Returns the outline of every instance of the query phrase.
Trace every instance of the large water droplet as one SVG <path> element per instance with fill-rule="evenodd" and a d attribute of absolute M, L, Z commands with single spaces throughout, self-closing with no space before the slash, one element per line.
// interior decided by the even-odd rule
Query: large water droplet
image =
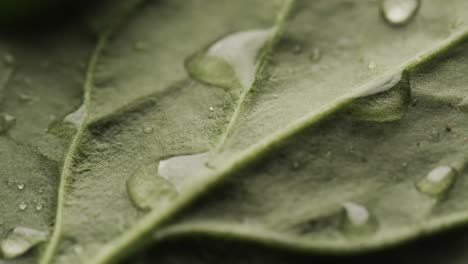
<path fill-rule="evenodd" d="M 263 49 L 266 45 L 274 36 L 276 29 L 266 29 L 261 30 L 251 30 L 234 33 L 223 38 L 211 45 L 209 48 L 197 53 L 189 58 L 186 62 L 186 68 L 189 74 L 194 78 L 202 82 L 226 88 L 249 88 L 253 84 L 259 63 L 259 59 Z"/>
<path fill-rule="evenodd" d="M 454 181 L 456 177 L 457 171 L 450 166 L 438 166 L 429 172 L 424 178 L 417 182 L 416 187 L 419 191 L 431 196 L 437 196 L 442 194 L 446 192 L 450 188 Z"/>
<path fill-rule="evenodd" d="M 47 233 L 33 229 L 25 227 L 17 227 L 10 231 L 6 238 L 2 240 L 0 245 L 1 251 L 4 257 L 8 259 L 15 258 L 22 255 L 28 251 L 37 244 L 41 242 L 46 241 L 47 237 Z"/>
<path fill-rule="evenodd" d="M 366 207 L 360 204 L 352 202 L 343 203 L 344 217 L 342 225 L 343 230 L 347 236 L 353 236 L 369 234 L 374 232 L 377 228 L 377 224 L 375 220 Z"/>
<path fill-rule="evenodd" d="M 25 184 L 23 183 L 19 183 L 17 186 L 19 190 L 23 190 L 25 188 Z"/>
<path fill-rule="evenodd" d="M 134 205 L 139 208 L 145 210 L 157 207 L 174 199 L 178 194 L 174 186 L 165 178 L 158 176 L 157 168 L 157 164 L 153 164 L 145 167 L 137 171 L 127 182 L 127 191 L 130 198 Z"/>
<path fill-rule="evenodd" d="M 84 120 L 85 116 L 85 105 L 83 104 L 75 111 L 69 114 L 64 118 L 64 122 L 69 123 L 73 125 L 77 128 L 80 127 Z"/>
<path fill-rule="evenodd" d="M 359 94 L 360 97 L 363 97 L 381 93 L 388 90 L 392 88 L 401 81 L 402 77 L 402 72 L 397 72 L 397 73 L 386 76 L 376 81 L 369 87 Z"/>
<path fill-rule="evenodd" d="M 145 166 L 132 175 L 127 182 L 127 192 L 133 204 L 140 209 L 146 210 L 166 205 L 171 201 L 176 198 L 179 192 L 183 191 L 186 186 L 190 186 L 193 182 L 193 176 L 198 174 L 201 170 L 208 170 L 205 165 L 208 160 L 208 153 L 177 156 L 162 160 L 157 163 Z"/>
<path fill-rule="evenodd" d="M 418 10 L 420 5 L 420 0 L 381 0 L 380 5 L 381 12 L 383 17 L 386 21 L 392 25 L 399 26 L 407 24 L 410 20 L 414 17 Z"/>
<path fill-rule="evenodd" d="M 4 113 L 0 113 L 0 134 L 2 134 L 6 132 L 11 128 L 13 127 L 16 121 L 16 119 L 14 116 Z"/>
<path fill-rule="evenodd" d="M 348 106 L 348 111 L 355 118 L 359 120 L 377 122 L 386 122 L 398 120 L 402 118 L 406 112 L 411 101 L 411 85 L 408 74 L 403 74 L 398 73 L 398 74 L 387 77 L 377 82 L 377 84 L 365 92 L 363 97 L 357 99 Z"/>
<path fill-rule="evenodd" d="M 199 153 L 201 154 L 184 155 L 173 157 L 160 161 L 158 169 L 158 175 L 166 179 L 174 185 L 179 191 L 183 190 L 185 186 L 190 185 L 193 179 L 193 176 L 202 171 L 208 170 L 205 164 L 208 162 L 209 157 L 209 153 Z"/>

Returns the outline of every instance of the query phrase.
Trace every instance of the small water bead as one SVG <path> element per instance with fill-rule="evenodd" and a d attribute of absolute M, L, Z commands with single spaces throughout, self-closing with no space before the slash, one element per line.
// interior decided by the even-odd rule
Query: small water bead
<path fill-rule="evenodd" d="M 152 134 L 154 129 L 151 127 L 145 127 L 143 131 L 145 134 Z"/>
<path fill-rule="evenodd" d="M 372 61 L 370 63 L 369 61 L 368 68 L 368 69 L 373 70 L 377 67 L 376 63 Z"/>
<path fill-rule="evenodd" d="M 209 111 L 214 111 L 214 107 L 211 106 L 209 109 Z"/>
<path fill-rule="evenodd" d="M 314 48 L 312 51 L 311 55 L 310 53 L 309 59 L 314 62 L 316 62 L 320 60 L 322 55 L 321 56 L 321 52 L 319 48 Z"/>
<path fill-rule="evenodd" d="M 103 152 L 107 150 L 110 146 L 109 144 L 104 142 L 99 142 L 101 143 L 97 143 L 96 146 L 96 150 L 99 152 Z"/>
<path fill-rule="evenodd" d="M 210 84 L 231 89 L 236 88 L 250 88 L 253 84 L 261 56 L 259 56 L 268 42 L 272 40 L 276 32 L 276 28 L 271 29 L 264 29 L 243 31 L 234 33 L 223 38 L 213 44 L 208 48 L 196 53 L 187 60 L 185 65 L 186 69 L 190 76 L 199 81 Z"/>
<path fill-rule="evenodd" d="M 84 251 L 83 246 L 79 245 L 74 245 L 73 248 L 74 253 L 78 255 L 81 255 L 83 252 Z"/>
<path fill-rule="evenodd" d="M 468 97 L 463 97 L 460 102 L 456 105 L 455 106 L 458 110 L 466 112 L 467 110 L 468 112 Z"/>
<path fill-rule="evenodd" d="M 462 24 L 463 26 L 463 20 L 461 18 L 457 17 L 458 18 L 453 19 L 450 25 L 451 29 L 456 30 L 454 29 L 458 29 Z"/>
<path fill-rule="evenodd" d="M 360 204 L 352 202 L 346 202 L 342 204 L 343 210 L 344 211 L 342 225 L 343 231 L 347 237 L 351 237 L 372 234 L 370 233 L 374 233 L 377 228 L 377 223 L 370 213 L 366 207 Z"/>
<path fill-rule="evenodd" d="M 19 183 L 17 186 L 17 187 L 19 190 L 23 190 L 25 188 L 25 184 L 23 183 Z"/>
<path fill-rule="evenodd" d="M 302 49 L 303 49 L 301 45 L 297 44 L 295 45 L 294 45 L 292 50 L 293 54 L 298 55 L 302 53 Z"/>
<path fill-rule="evenodd" d="M 0 113 L 0 134 L 2 134 L 6 132 L 13 127 L 16 122 L 16 118 L 13 116 L 9 114 L 5 113 Z"/>
<path fill-rule="evenodd" d="M 4 258 L 8 259 L 12 259 L 20 256 L 26 253 L 32 248 L 41 242 L 46 241 L 47 237 L 47 233 L 37 230 L 31 228 L 23 227 L 17 227 L 12 230 L 9 233 L 1 242 L 0 247 L 1 252 Z"/>
<path fill-rule="evenodd" d="M 292 164 L 292 168 L 294 169 L 298 169 L 300 167 L 300 163 L 298 161 L 294 161 Z"/>
<path fill-rule="evenodd" d="M 343 204 L 343 205 L 346 215 L 347 218 L 352 225 L 359 226 L 366 224 L 369 220 L 370 219 L 370 215 L 367 209 L 363 206 L 362 205 L 351 202 L 347 202 Z"/>
<path fill-rule="evenodd" d="M 407 24 L 415 15 L 419 9 L 420 5 L 420 0 L 380 0 L 380 7 L 381 13 L 384 19 L 390 24 L 395 26 L 399 26 Z"/>
<path fill-rule="evenodd" d="M 445 123 L 445 130 L 448 132 L 452 132 L 452 131 L 454 127 L 452 123 Z"/>
<path fill-rule="evenodd" d="M 10 187 L 14 185 L 14 180 L 10 178 L 10 179 L 7 180 L 7 186 L 11 186 Z"/>
<path fill-rule="evenodd" d="M 47 60 L 45 60 L 41 62 L 40 65 L 42 68 L 48 68 L 50 66 L 50 62 Z"/>
<path fill-rule="evenodd" d="M 416 188 L 423 193 L 432 196 L 438 196 L 446 192 L 452 185 L 456 177 L 457 173 L 455 169 L 450 166 L 439 166 L 430 171 L 425 177 L 416 183 Z"/>
<path fill-rule="evenodd" d="M 75 111 L 69 114 L 64 118 L 64 122 L 69 123 L 73 125 L 77 128 L 80 127 L 83 122 L 85 118 L 85 114 L 86 108 L 85 110 L 85 105 L 83 104 Z"/>
<path fill-rule="evenodd" d="M 19 205 L 19 209 L 22 210 L 23 210 L 27 209 L 27 205 L 28 206 L 26 202 L 21 202 Z"/>
<path fill-rule="evenodd" d="M 40 187 L 38 190 L 38 193 L 42 194 L 44 192 L 45 188 L 44 187 Z"/>
<path fill-rule="evenodd" d="M 149 48 L 149 44 L 146 42 L 142 41 L 138 41 L 136 42 L 135 42 L 133 47 L 135 51 L 145 51 Z"/>
<path fill-rule="evenodd" d="M 20 100 L 26 103 L 27 103 L 33 100 L 34 99 L 32 95 L 22 92 L 17 92 L 17 95 Z"/>
<path fill-rule="evenodd" d="M 35 207 L 36 211 L 41 211 L 43 208 L 43 204 L 41 203 L 37 203 Z"/>
<path fill-rule="evenodd" d="M 57 116 L 53 115 L 49 115 L 48 119 L 49 119 L 50 122 L 55 122 L 57 120 Z"/>
<path fill-rule="evenodd" d="M 5 63 L 5 64 L 10 65 L 12 65 L 15 61 L 15 59 L 13 55 L 11 54 L 5 54 L 3 58 L 3 59 Z"/>

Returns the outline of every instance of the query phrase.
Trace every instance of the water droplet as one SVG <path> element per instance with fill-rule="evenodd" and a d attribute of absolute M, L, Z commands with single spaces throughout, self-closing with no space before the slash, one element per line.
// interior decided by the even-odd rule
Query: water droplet
<path fill-rule="evenodd" d="M 298 55 L 302 53 L 302 46 L 298 44 L 294 45 L 292 50 L 293 54 Z"/>
<path fill-rule="evenodd" d="M 25 184 L 23 183 L 19 183 L 17 186 L 17 187 L 19 190 L 23 190 L 25 188 Z"/>
<path fill-rule="evenodd" d="M 69 123 L 73 125 L 77 128 L 80 127 L 83 122 L 85 118 L 85 105 L 83 104 L 75 111 L 69 114 L 64 118 L 64 122 Z"/>
<path fill-rule="evenodd" d="M 23 227 L 17 227 L 10 231 L 6 238 L 1 241 L 0 247 L 4 258 L 10 259 L 15 258 L 22 255 L 41 242 L 46 241 L 47 237 L 47 233 L 37 230 L 31 228 Z"/>
<path fill-rule="evenodd" d="M 153 164 L 144 167 L 131 176 L 127 183 L 127 191 L 131 201 L 137 207 L 144 210 L 148 210 L 164 204 L 174 199 L 178 194 L 173 184 L 166 179 L 158 175 L 158 164 Z"/>
<path fill-rule="evenodd" d="M 418 10 L 420 5 L 420 0 L 381 0 L 380 5 L 381 14 L 386 21 L 392 25 L 397 26 L 405 25 L 414 17 Z"/>
<path fill-rule="evenodd" d="M 459 17 L 455 18 L 454 18 L 450 24 L 450 28 L 453 30 L 458 29 L 462 24 L 463 26 L 463 20 Z"/>
<path fill-rule="evenodd" d="M 298 161 L 294 161 L 292 165 L 293 169 L 298 169 L 300 167 L 300 163 Z"/>
<path fill-rule="evenodd" d="M 343 208 L 345 209 L 345 214 L 346 212 L 347 219 L 352 225 L 357 226 L 361 226 L 365 224 L 369 221 L 370 217 L 370 215 L 368 211 L 364 206 L 354 203 L 350 202 L 347 202 L 343 204 Z"/>
<path fill-rule="evenodd" d="M 463 97 L 460 102 L 456 105 L 454 106 L 458 109 L 465 112 L 466 111 L 468 111 L 468 97 Z"/>
<path fill-rule="evenodd" d="M 98 152 L 102 152 L 106 151 L 109 147 L 109 144 L 104 142 L 99 142 L 101 143 L 96 143 L 95 147 Z"/>
<path fill-rule="evenodd" d="M 82 254 L 84 249 L 83 250 L 83 246 L 79 245 L 74 245 L 73 248 L 74 253 L 78 255 L 81 255 Z"/>
<path fill-rule="evenodd" d="M 20 210 L 25 210 L 27 207 L 27 203 L 25 202 L 21 202 L 19 205 Z"/>
<path fill-rule="evenodd" d="M 376 85 L 365 92 L 365 96 L 357 99 L 348 106 L 348 111 L 352 116 L 352 117 L 362 121 L 379 122 L 387 122 L 399 120 L 404 116 L 411 102 L 411 84 L 408 74 L 399 75 L 393 75 L 377 82 Z"/>
<path fill-rule="evenodd" d="M 397 73 L 386 76 L 377 81 L 357 96 L 362 97 L 363 97 L 376 94 L 381 93 L 388 90 L 392 88 L 396 85 L 402 80 L 402 76 L 403 76 L 402 72 L 397 72 Z"/>
<path fill-rule="evenodd" d="M 32 95 L 22 92 L 17 92 L 17 95 L 20 100 L 26 103 L 32 101 L 34 99 Z"/>
<path fill-rule="evenodd" d="M 40 65 L 42 68 L 48 68 L 50 66 L 50 62 L 47 60 L 45 60 L 41 62 Z"/>
<path fill-rule="evenodd" d="M 10 65 L 12 65 L 15 61 L 15 59 L 13 55 L 11 54 L 5 54 L 3 59 L 5 63 L 5 64 Z"/>
<path fill-rule="evenodd" d="M 35 207 L 35 208 L 37 211 L 41 211 L 43 208 L 43 204 L 41 203 L 37 203 Z"/>
<path fill-rule="evenodd" d="M 13 187 L 14 181 L 14 180 L 10 178 L 10 179 L 7 180 L 7 185 L 11 187 L 12 185 Z"/>
<path fill-rule="evenodd" d="M 45 188 L 44 187 L 40 187 L 38 190 L 38 194 L 39 192 L 40 194 L 44 192 Z"/>
<path fill-rule="evenodd" d="M 457 173 L 455 169 L 450 166 L 438 166 L 432 170 L 422 179 L 416 183 L 416 188 L 420 191 L 428 195 L 433 196 L 437 196 L 442 194 L 446 192 L 450 188 L 454 181 Z"/>
<path fill-rule="evenodd" d="M 365 206 L 352 202 L 347 202 L 342 204 L 344 212 L 344 217 L 342 225 L 343 230 L 347 236 L 352 236 L 369 234 L 374 232 L 377 227 L 377 223 L 368 210 Z"/>
<path fill-rule="evenodd" d="M 158 175 L 166 179 L 174 185 L 179 191 L 183 190 L 185 186 L 190 185 L 192 180 L 193 176 L 196 176 L 199 172 L 207 170 L 205 165 L 209 159 L 209 153 L 205 152 L 205 153 L 194 154 L 190 155 L 182 155 L 173 157 L 163 160 L 159 161 L 158 171 Z"/>
<path fill-rule="evenodd" d="M 10 128 L 12 128 L 16 122 L 16 118 L 14 116 L 4 113 L 0 113 L 0 134 L 7 132 Z"/>
<path fill-rule="evenodd" d="M 140 41 L 138 41 L 134 43 L 134 47 L 133 45 L 135 51 L 141 51 L 139 52 L 147 50 L 149 48 L 149 44 L 146 42 Z"/>
<path fill-rule="evenodd" d="M 321 58 L 321 52 L 319 48 L 314 48 L 312 51 L 312 52 L 309 57 L 310 60 L 314 62 L 316 62 L 320 60 Z"/>
<path fill-rule="evenodd" d="M 453 124 L 451 123 L 445 123 L 445 129 L 447 132 L 451 132 L 453 129 Z"/>
<path fill-rule="evenodd" d="M 371 61 L 370 63 L 369 61 L 368 68 L 371 70 L 375 69 L 377 65 L 376 64 L 375 62 Z"/>
<path fill-rule="evenodd" d="M 143 131 L 145 134 L 152 134 L 153 132 L 153 128 L 151 127 L 145 127 Z"/>
<path fill-rule="evenodd" d="M 258 66 L 258 62 L 264 46 L 272 39 L 277 29 L 264 29 L 262 30 L 253 30 L 237 32 L 227 36 L 212 44 L 209 48 L 197 53 L 189 58 L 186 62 L 186 68 L 189 74 L 194 78 L 202 82 L 227 88 L 250 88 L 254 81 Z"/>
<path fill-rule="evenodd" d="M 214 111 L 214 107 L 211 106 L 209 109 L 210 111 Z"/>

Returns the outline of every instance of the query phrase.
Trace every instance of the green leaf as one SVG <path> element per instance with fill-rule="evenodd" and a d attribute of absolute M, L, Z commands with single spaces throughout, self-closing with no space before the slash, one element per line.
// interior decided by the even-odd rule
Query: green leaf
<path fill-rule="evenodd" d="M 18 241 L 24 238 L 26 242 L 25 251 L 44 239 L 36 234 L 49 233 L 56 207 L 56 195 L 59 178 L 60 163 L 70 141 L 64 134 L 46 133 L 54 124 L 76 108 L 82 101 L 81 90 L 87 57 L 92 47 L 93 41 L 82 27 L 70 24 L 68 33 L 49 33 L 45 36 L 35 35 L 28 37 L 1 35 L 0 53 L 2 57 L 0 75 L 0 111 L 1 125 L 0 140 L 0 236 L 2 240 L 0 251 L 0 256 L 13 257 L 15 249 L 10 246 L 19 246 Z M 11 261 L 11 263 L 28 263 L 33 261 L 37 252 L 33 251 L 23 257 Z M 6 243 L 13 233 L 16 227 L 19 232 L 14 244 Z M 64 127 L 66 131 L 73 133 L 70 128 Z M 20 230 L 33 230 L 27 232 Z"/>
<path fill-rule="evenodd" d="M 48 183 L 50 197 L 57 193 L 55 221 L 50 214 L 43 223 L 54 224 L 49 240 L 39 258 L 40 263 L 113 263 L 154 242 L 180 236 L 204 235 L 245 240 L 300 251 L 340 254 L 386 247 L 463 223 L 466 218 L 463 206 L 463 176 L 467 155 L 462 134 L 465 112 L 446 106 L 459 104 L 464 98 L 464 65 L 463 46 L 468 30 L 463 19 L 467 1 L 424 2 L 407 25 L 395 27 L 384 21 L 376 2 L 283 0 L 271 1 L 183 0 L 149 1 L 127 0 L 117 4 L 107 2 L 110 11 L 93 15 L 87 21 L 97 37 L 97 43 L 80 46 L 76 50 L 88 55 L 95 44 L 86 70 L 79 77 L 83 95 L 82 104 L 54 95 L 39 108 L 19 108 L 35 123 L 31 131 L 39 130 L 45 109 L 51 106 L 64 121 L 51 125 L 48 135 L 41 131 L 33 135 L 25 128 L 16 141 L 35 151 L 22 151 L 20 156 L 36 153 L 43 159 L 26 164 L 55 169 L 55 179 Z M 15 123 L 5 114 L 1 125 L 13 134 Z M 0 84 L 8 84 L 13 72 L 7 69 L 0 74 Z M 56 80 L 56 72 L 40 73 L 42 78 Z M 81 42 L 87 37 L 70 29 L 71 34 Z M 53 44 L 66 48 L 66 40 L 50 40 Z M 12 212 L 6 219 L 28 218 Z M 441 59 L 448 50 L 456 50 L 449 58 Z M 80 94 L 79 90 L 64 93 L 65 97 Z M 33 244 L 39 239 L 14 239 Z M 18 200 L 9 194 L 6 205 Z M 47 86 L 40 93 L 50 94 Z M 49 158 L 56 163 L 47 166 Z M 447 79 L 453 87 L 445 87 Z M 224 181 L 228 185 L 216 189 Z"/>
<path fill-rule="evenodd" d="M 265 157 L 231 176 L 231 181 L 211 195 L 201 200 L 183 216 L 178 225 L 173 224 L 160 234 L 161 237 L 199 234 L 248 240 L 303 251 L 339 254 L 383 248 L 468 223 L 468 205 L 463 202 L 467 185 L 468 143 L 466 135 L 466 112 L 460 104 L 466 96 L 468 79 L 466 75 L 468 43 L 464 43 L 445 56 L 424 64 L 410 73 L 412 103 L 403 117 L 399 120 L 385 123 L 364 121 L 346 108 L 305 130 L 284 142 Z M 370 98 L 370 108 L 376 99 Z"/>
<path fill-rule="evenodd" d="M 124 263 L 141 264 L 149 263 L 176 264 L 182 263 L 203 264 L 213 264 L 217 263 L 240 264 L 246 263 L 257 264 L 267 263 L 272 264 L 287 264 L 291 263 L 300 264 L 312 263 L 323 264 L 346 263 L 355 264 L 363 264 L 382 263 L 386 264 L 399 263 L 408 264 L 417 263 L 440 264 L 459 264 L 466 263 L 467 258 L 466 249 L 467 241 L 466 237 L 467 233 L 466 229 L 458 229 L 447 233 L 390 249 L 369 254 L 361 254 L 350 256 L 328 256 L 321 254 L 300 254 L 284 250 L 280 248 L 264 247 L 244 241 L 232 241 L 224 239 L 213 240 L 206 237 L 186 237 L 161 244 L 135 256 Z"/>

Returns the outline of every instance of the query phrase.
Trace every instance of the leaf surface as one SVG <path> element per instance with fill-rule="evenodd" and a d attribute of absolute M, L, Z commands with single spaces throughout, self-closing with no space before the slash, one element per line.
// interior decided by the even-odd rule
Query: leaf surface
<path fill-rule="evenodd" d="M 99 37 L 84 78 L 82 71 L 75 92 L 62 92 L 64 97 L 80 94 L 78 87 L 84 87 L 82 108 L 67 98 L 50 99 L 42 105 L 76 126 L 77 134 L 54 125 L 50 131 L 62 137 L 45 136 L 40 130 L 44 110 L 32 108 L 31 123 L 17 132 L 17 139 L 59 165 L 60 172 L 48 186 L 55 186 L 48 194 L 58 192 L 55 226 L 40 263 L 106 263 L 115 262 L 153 241 L 170 237 L 203 234 L 249 240 L 296 250 L 338 253 L 385 247 L 465 222 L 462 178 L 466 161 L 463 132 L 465 80 L 463 45 L 467 32 L 463 11 L 468 8 L 466 1 L 425 2 L 408 25 L 395 28 L 382 20 L 377 3 L 365 1 L 260 1 L 195 0 L 185 1 L 148 1 L 128 0 L 121 3 L 101 19 L 91 18 L 91 25 Z M 12 71 L 3 71 L 0 76 L 1 90 L 7 95 Z M 196 200 L 225 180 L 229 183 L 201 200 Z M 73 104 L 77 111 L 65 117 L 62 111 Z M 447 50 L 455 50 L 451 57 L 440 59 Z M 88 55 L 90 45 L 76 48 Z M 51 40 L 57 45 L 63 46 L 62 40 Z M 419 101 L 407 109 L 414 98 Z M 195 207 L 182 211 L 196 201 Z M 32 160 L 29 164 L 48 162 Z"/>

